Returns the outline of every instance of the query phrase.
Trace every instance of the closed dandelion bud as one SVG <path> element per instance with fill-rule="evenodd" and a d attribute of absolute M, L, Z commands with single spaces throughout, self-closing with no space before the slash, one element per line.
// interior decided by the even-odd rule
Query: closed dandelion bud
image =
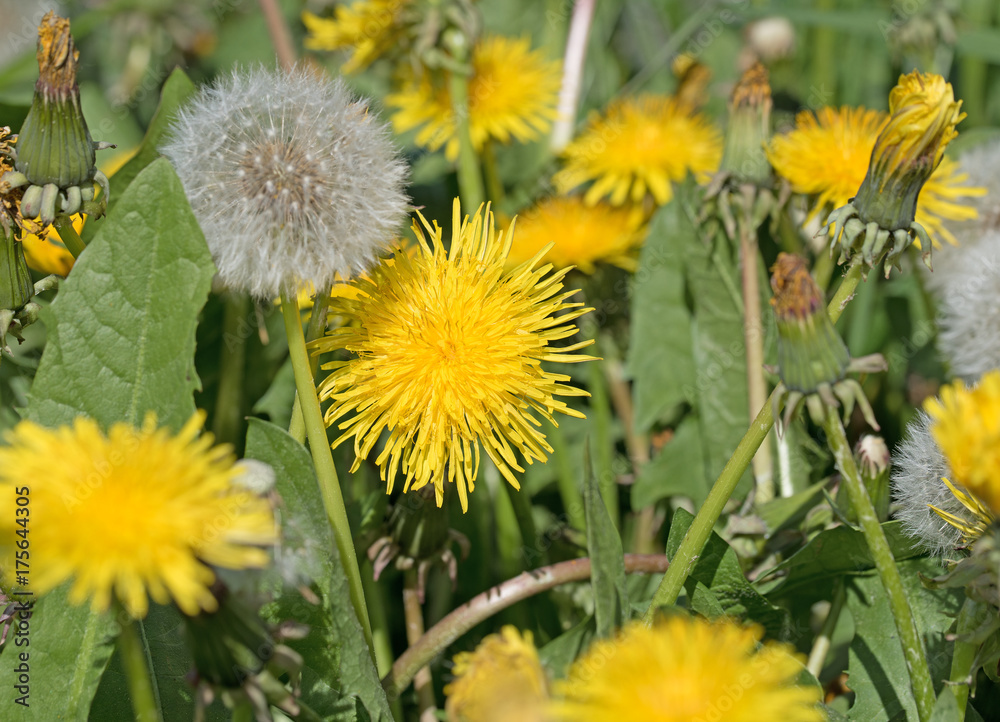
<path fill-rule="evenodd" d="M 44 226 L 49 224 L 60 214 L 72 215 L 83 209 L 90 213 L 101 214 L 107 199 L 108 181 L 97 169 L 95 151 L 110 146 L 93 143 L 81 109 L 79 90 L 76 79 L 79 54 L 70 35 L 69 21 L 50 12 L 42 19 L 38 32 L 37 56 L 39 75 L 31 107 L 18 136 L 15 166 L 16 172 L 5 174 L 4 178 L 13 187 L 26 187 L 20 208 L 25 219 L 39 217 Z M 94 181 L 100 184 L 104 192 L 99 206 L 84 206 L 94 200 Z"/>
<path fill-rule="evenodd" d="M 767 70 L 762 64 L 757 63 L 744 73 L 734 90 L 730 101 L 729 114 L 729 127 L 726 134 L 721 170 L 730 174 L 737 182 L 769 185 L 771 177 L 771 168 L 765 153 L 765 148 L 770 136 L 770 116 L 772 102 Z"/>
<path fill-rule="evenodd" d="M 776 420 L 780 405 L 785 405 L 785 414 L 779 430 L 790 421 L 801 401 L 805 400 L 814 421 L 820 424 L 824 414 L 823 405 L 838 407 L 842 401 L 847 415 L 857 401 L 869 424 L 875 429 L 879 428 L 868 403 L 858 383 L 846 377 L 849 371 L 885 370 L 885 360 L 879 355 L 852 360 L 848 350 L 828 316 L 820 289 L 812 278 L 803 258 L 782 252 L 772 270 L 771 285 L 774 293 L 771 302 L 776 318 L 778 334 L 778 373 L 781 380 L 781 388 L 774 398 Z"/>
<path fill-rule="evenodd" d="M 917 200 L 922 188 L 941 162 L 946 147 L 957 135 L 955 127 L 965 116 L 960 111 L 961 101 L 955 101 L 951 86 L 939 75 L 915 71 L 902 77 L 889 95 L 890 119 L 879 135 L 874 147 L 866 176 L 853 201 L 830 214 L 826 227 L 834 227 L 833 244 L 840 249 L 842 262 L 859 251 L 866 265 L 875 266 L 885 254 L 887 273 L 914 239 L 919 240 L 926 264 L 930 264 L 931 242 L 924 227 L 915 221 Z"/>
<path fill-rule="evenodd" d="M 885 522 L 888 518 L 890 496 L 889 487 L 890 454 L 883 438 L 879 436 L 866 434 L 862 436 L 855 447 L 855 455 L 858 468 L 880 522 Z"/>
<path fill-rule="evenodd" d="M 11 314 L 26 304 L 33 294 L 33 286 L 17 230 L 19 218 L 19 189 L 8 193 L 7 183 L 0 181 L 0 313 L 6 311 Z M 10 130 L 3 126 L 0 130 L 0 178 L 11 169 L 10 156 L 5 152 L 10 150 L 5 138 Z M 6 330 L 0 317 L 0 349 L 4 344 L 3 337 Z"/>

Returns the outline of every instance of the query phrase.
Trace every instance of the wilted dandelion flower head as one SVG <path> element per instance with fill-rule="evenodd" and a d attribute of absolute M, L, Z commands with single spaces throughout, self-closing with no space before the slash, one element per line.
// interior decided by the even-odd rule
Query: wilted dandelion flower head
<path fill-rule="evenodd" d="M 962 528 L 973 529 L 986 520 L 966 505 L 942 480 L 953 477 L 951 468 L 931 433 L 931 417 L 921 411 L 907 427 L 906 436 L 892 454 L 892 491 L 896 507 L 895 516 L 902 522 L 905 532 L 932 554 L 944 556 L 970 540 Z"/>
<path fill-rule="evenodd" d="M 719 166 L 722 154 L 722 137 L 706 117 L 692 110 L 689 104 L 674 97 L 647 95 L 612 102 L 603 114 L 592 114 L 584 131 L 563 150 L 565 165 L 552 179 L 561 194 L 592 181 L 583 198 L 591 205 L 607 195 L 612 205 L 621 205 L 627 201 L 642 202 L 648 193 L 661 205 L 670 201 L 673 193 L 671 183 L 684 179 L 691 172 L 700 181 L 705 181 Z"/>
<path fill-rule="evenodd" d="M 473 147 L 479 153 L 490 139 L 506 144 L 515 139 L 520 142 L 533 140 L 546 131 L 555 117 L 561 78 L 561 62 L 548 60 L 542 52 L 531 50 L 529 39 L 493 36 L 481 39 L 472 50 L 468 93 L 468 122 Z M 458 157 L 459 144 L 455 114 L 450 92 L 445 82 L 425 71 L 421 76 L 410 75 L 405 78 L 400 89 L 386 97 L 386 104 L 397 109 L 391 119 L 397 132 L 403 133 L 417 127 L 416 144 L 434 151 L 444 147 L 447 159 L 454 160 Z"/>
<path fill-rule="evenodd" d="M 807 222 L 846 204 L 854 197 L 864 180 L 876 141 L 889 122 L 889 115 L 879 111 L 844 106 L 838 109 L 830 107 L 798 113 L 793 130 L 774 136 L 768 148 L 768 157 L 777 173 L 788 180 L 794 192 L 815 197 Z M 956 244 L 956 238 L 944 221 L 974 219 L 977 213 L 975 200 L 986 192 L 980 185 L 969 183 L 969 176 L 960 170 L 956 162 L 947 158 L 943 158 L 920 192 L 916 210 L 916 221 L 925 227 L 932 240 Z"/>
<path fill-rule="evenodd" d="M 107 610 L 114 595 L 134 617 L 146 616 L 149 596 L 163 605 L 172 599 L 188 616 L 217 609 L 217 600 L 209 588 L 216 576 L 208 565 L 236 569 L 264 566 L 270 557 L 263 547 L 277 541 L 273 512 L 265 499 L 237 485 L 241 472 L 228 446 L 212 446 L 212 435 L 198 435 L 205 417 L 200 411 L 175 435 L 157 425 L 152 414 L 138 430 L 125 423 L 115 423 L 105 435 L 93 419 L 77 418 L 72 425 L 50 430 L 25 420 L 4 435 L 9 445 L 0 447 L 0 490 L 13 510 L 15 489 L 31 479 L 31 589 L 41 595 L 72 578 L 69 600 L 76 605 L 89 598 L 94 611 Z M 0 520 L 0 541 L 8 551 L 19 537 L 14 513 Z"/>
<path fill-rule="evenodd" d="M 334 445 L 353 437 L 357 469 L 386 430 L 389 434 L 376 460 L 390 493 L 398 470 L 405 476 L 405 491 L 433 483 L 438 506 L 442 505 L 445 481 L 456 484 L 463 511 L 477 475 L 481 446 L 511 485 L 520 488 L 513 471 L 523 471 L 515 455 L 545 461 L 551 450 L 532 411 L 551 421 L 554 412 L 583 417 L 556 396 L 587 396 L 586 392 L 566 384 L 570 377 L 544 370 L 542 362 L 580 362 L 593 358 L 571 353 L 591 344 L 592 339 L 560 347 L 553 344 L 578 332 L 570 322 L 589 310 L 566 300 L 576 292 L 561 290 L 566 269 L 547 275 L 550 265 L 534 268 L 538 257 L 509 271 L 503 271 L 514 231 L 495 232 L 492 214 L 480 211 L 463 219 L 456 198 L 450 251 L 444 248 L 441 228 L 421 217 L 412 227 L 421 247 L 413 257 L 399 253 L 374 268 L 370 279 L 354 279 L 357 296 L 339 295 L 332 300 L 331 311 L 353 322 L 314 342 L 316 352 L 346 349 L 353 357 L 325 364 L 331 372 L 318 388 L 322 399 L 331 399 L 325 422 L 342 430 Z"/>
<path fill-rule="evenodd" d="M 522 722 L 545 722 L 544 714 L 548 696 L 548 682 L 530 631 L 520 632 L 513 626 L 505 625 L 498 634 L 487 635 L 473 652 L 461 652 L 455 656 L 453 672 L 455 680 L 445 687 L 447 716 L 451 722 L 507 722 L 511 720 Z"/>
<path fill-rule="evenodd" d="M 519 217 L 507 266 L 512 267 L 531 259 L 552 243 L 551 247 L 542 257 L 542 261 L 551 263 L 555 268 L 574 266 L 584 273 L 594 273 L 597 263 L 609 263 L 633 271 L 637 265 L 638 250 L 645 237 L 642 210 L 636 207 L 613 207 L 606 203 L 587 205 L 580 196 L 548 198 L 528 210 Z"/>
<path fill-rule="evenodd" d="M 596 641 L 572 664 L 566 680 L 555 684 L 556 694 L 563 699 L 553 703 L 553 719 L 577 722 L 621 722 L 628 719 L 649 722 L 680 722 L 721 719 L 731 722 L 759 722 L 763 720 L 781 720 L 785 722 L 820 722 L 827 718 L 820 705 L 821 688 L 798 686 L 796 680 L 803 667 L 801 659 L 790 645 L 773 642 L 759 644 L 764 632 L 759 626 L 743 627 L 728 621 L 709 622 L 703 619 L 676 616 L 649 627 L 635 621 L 620 631 L 616 638 Z"/>
<path fill-rule="evenodd" d="M 175 166 L 224 282 L 260 298 L 272 298 L 282 291 L 292 294 L 308 283 L 319 289 L 330 285 L 338 273 L 346 278 L 369 267 L 378 253 L 387 246 L 405 216 L 408 201 L 402 190 L 408 172 L 390 140 L 387 128 L 372 115 L 364 102 L 353 99 L 343 83 L 302 69 L 287 72 L 259 69 L 239 70 L 203 89 L 180 113 L 162 150 Z"/>

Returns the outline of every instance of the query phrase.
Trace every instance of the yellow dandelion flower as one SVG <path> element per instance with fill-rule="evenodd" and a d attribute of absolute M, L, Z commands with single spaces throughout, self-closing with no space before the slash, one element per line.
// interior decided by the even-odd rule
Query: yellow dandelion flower
<path fill-rule="evenodd" d="M 788 180 L 794 192 L 816 197 L 807 221 L 845 205 L 857 192 L 864 180 L 876 141 L 889 120 L 889 114 L 863 108 L 838 108 L 825 107 L 815 111 L 803 111 L 797 115 L 795 129 L 773 138 L 768 149 L 768 157 L 776 172 Z M 943 220 L 972 220 L 978 215 L 974 207 L 963 204 L 961 200 L 985 195 L 986 188 L 964 185 L 969 176 L 959 173 L 957 163 L 945 157 L 920 192 L 916 209 L 916 221 L 925 227 L 934 242 L 943 239 L 954 246 L 958 241 L 944 225 Z"/>
<path fill-rule="evenodd" d="M 478 153 L 490 138 L 508 144 L 512 138 L 523 143 L 534 139 L 547 130 L 555 117 L 561 78 L 561 62 L 547 60 L 541 51 L 531 51 L 529 40 L 495 36 L 482 39 L 474 48 L 471 60 L 472 74 L 469 80 L 469 125 L 473 146 Z M 412 76 L 405 79 L 401 90 L 386 96 L 386 105 L 398 109 L 391 118 L 395 129 L 399 134 L 420 127 L 416 137 L 417 144 L 434 152 L 444 146 L 446 157 L 452 161 L 457 158 L 459 146 L 454 110 L 448 88 L 428 72 L 419 77 Z"/>
<path fill-rule="evenodd" d="M 357 469 L 385 430 L 390 433 L 376 461 L 390 493 L 398 470 L 405 475 L 405 491 L 433 482 L 438 505 L 442 505 L 445 480 L 456 484 L 463 510 L 467 510 L 467 494 L 473 490 L 482 447 L 512 486 L 520 488 L 513 471 L 523 471 L 514 454 L 517 450 L 529 464 L 551 452 L 532 410 L 551 421 L 554 412 L 583 417 L 555 396 L 587 396 L 586 392 L 566 384 L 570 377 L 545 371 L 541 362 L 580 362 L 593 357 L 570 353 L 593 343 L 589 340 L 562 347 L 551 345 L 578 332 L 570 322 L 590 310 L 565 300 L 576 291 L 561 291 L 565 269 L 547 276 L 550 266 L 534 268 L 537 258 L 506 273 L 504 269 L 514 229 L 496 233 L 490 210 L 462 219 L 456 198 L 450 252 L 444 249 L 441 228 L 421 217 L 412 225 L 420 247 L 413 257 L 398 252 L 391 263 L 383 261 L 372 271 L 372 279 L 351 280 L 361 292 L 357 298 L 334 297 L 330 311 L 354 322 L 313 343 L 316 352 L 346 349 L 354 357 L 324 365 L 332 372 L 319 388 L 321 399 L 332 399 L 325 422 L 342 430 L 334 445 L 353 437 Z"/>
<path fill-rule="evenodd" d="M 642 211 L 637 208 L 616 208 L 604 203 L 589 206 L 578 196 L 549 198 L 522 214 L 519 220 L 507 263 L 508 267 L 516 266 L 533 258 L 551 243 L 552 247 L 540 259 L 558 268 L 573 266 L 588 274 L 595 272 L 595 264 L 602 262 L 610 263 L 632 271 L 637 267 L 637 252 L 645 237 Z"/>
<path fill-rule="evenodd" d="M 364 69 L 398 42 L 403 31 L 402 15 L 411 0 L 360 0 L 349 4 L 344 4 L 336 6 L 334 18 L 322 18 L 306 11 L 301 16 L 308 33 L 304 43 L 308 49 L 330 51 L 351 49 L 350 59 L 341 68 L 347 73 Z"/>
<path fill-rule="evenodd" d="M 639 204 L 649 192 L 658 204 L 668 203 L 673 193 L 671 183 L 682 180 L 690 171 L 702 182 L 718 169 L 722 153 L 722 137 L 706 117 L 691 110 L 690 105 L 671 97 L 647 95 L 613 102 L 603 115 L 592 114 L 585 131 L 564 149 L 565 167 L 553 177 L 558 192 L 565 193 L 589 181 L 594 181 L 585 194 L 585 201 L 591 205 L 609 194 L 612 205 L 621 205 L 628 200 Z"/>
<path fill-rule="evenodd" d="M 507 722 L 514 719 L 523 722 L 545 722 L 545 707 L 548 696 L 548 683 L 530 632 L 526 631 L 523 635 L 512 625 L 502 627 L 500 633 L 486 636 L 473 652 L 463 652 L 455 655 L 453 672 L 456 679 L 444 688 L 447 699 L 445 707 L 449 722 Z"/>
<path fill-rule="evenodd" d="M 929 504 L 929 508 L 950 525 L 962 533 L 961 540 L 963 544 L 969 545 L 982 536 L 996 519 L 988 508 L 978 499 L 974 495 L 966 493 L 954 485 L 946 478 L 940 479 L 952 494 L 971 515 L 970 521 L 961 517 Z"/>
<path fill-rule="evenodd" d="M 217 601 L 208 588 L 215 576 L 207 564 L 234 569 L 264 566 L 270 555 L 258 546 L 276 542 L 273 514 L 265 500 L 232 483 L 241 474 L 227 446 L 212 447 L 211 434 L 198 435 L 205 417 L 200 411 L 174 437 L 149 415 L 140 430 L 119 422 L 105 435 L 94 420 L 79 417 L 70 425 L 51 430 L 25 420 L 4 435 L 9 446 L 0 447 L 0 486 L 13 510 L 15 494 L 30 498 L 31 589 L 41 595 L 72 578 L 69 600 L 76 605 L 89 598 L 95 612 L 108 609 L 113 594 L 133 616 L 144 617 L 148 609 L 148 596 L 161 605 L 173 600 L 186 615 L 217 609 Z M 13 512 L 0 518 L 0 539 L 10 560 L 24 529 Z"/>
<path fill-rule="evenodd" d="M 932 398 L 925 401 L 925 409 L 933 421 L 931 432 L 952 470 L 952 480 L 975 496 L 995 515 L 1000 514 L 1000 371 L 992 371 L 983 375 L 977 387 L 967 389 L 962 381 L 957 381 L 942 388 L 939 399 Z"/>
<path fill-rule="evenodd" d="M 796 686 L 795 680 L 803 668 L 802 659 L 789 645 L 771 642 L 757 648 L 764 631 L 758 626 L 743 628 L 731 622 L 711 622 L 677 615 L 650 628 L 638 622 L 625 627 L 615 639 L 595 642 L 571 667 L 566 681 L 556 683 L 556 693 L 564 698 L 554 703 L 554 718 L 579 722 L 620 722 L 624 720 L 642 720 L 646 722 L 689 722 L 693 720 L 723 719 L 729 722 L 758 722 L 765 719 L 786 722 L 819 722 L 827 717 L 819 706 L 821 688 Z"/>

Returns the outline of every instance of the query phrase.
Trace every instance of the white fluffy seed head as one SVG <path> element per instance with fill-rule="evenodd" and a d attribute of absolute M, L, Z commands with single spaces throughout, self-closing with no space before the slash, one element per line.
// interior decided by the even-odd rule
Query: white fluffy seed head
<path fill-rule="evenodd" d="M 906 437 L 895 450 L 892 459 L 892 497 L 897 506 L 895 516 L 902 521 L 905 531 L 924 548 L 937 556 L 952 553 L 961 543 L 962 532 L 947 523 L 928 506 L 931 505 L 968 522 L 973 527 L 976 520 L 942 482 L 942 478 L 951 478 L 951 469 L 930 432 L 931 418 L 923 411 L 908 425 Z"/>
<path fill-rule="evenodd" d="M 237 71 L 205 88 L 178 114 L 162 152 L 174 164 L 224 283 L 265 300 L 283 291 L 292 294 L 309 284 L 322 289 L 338 274 L 345 279 L 366 270 L 380 253 L 385 251 L 405 219 L 409 202 L 403 190 L 408 170 L 392 143 L 387 126 L 371 115 L 366 102 L 353 99 L 341 80 L 321 77 L 301 68 L 289 72 L 258 69 Z"/>

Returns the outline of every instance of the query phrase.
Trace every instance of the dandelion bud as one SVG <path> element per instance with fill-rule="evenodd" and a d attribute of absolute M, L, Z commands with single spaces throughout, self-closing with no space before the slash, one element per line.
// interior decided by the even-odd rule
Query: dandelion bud
<path fill-rule="evenodd" d="M 299 69 L 291 71 L 240 70 L 205 89 L 179 114 L 163 151 L 177 171 L 224 283 L 265 300 L 284 292 L 293 295 L 310 284 L 318 290 L 329 286 L 337 275 L 347 278 L 366 270 L 389 243 L 405 217 L 408 201 L 402 190 L 407 172 L 385 128 L 363 102 L 354 100 L 343 83 Z"/>
<path fill-rule="evenodd" d="M 734 90 L 730 101 L 729 122 L 721 168 L 725 172 L 729 172 L 736 181 L 758 185 L 768 185 L 771 177 L 771 168 L 764 151 L 770 135 L 771 91 L 768 80 L 768 72 L 763 65 L 757 63 L 744 73 Z"/>
<path fill-rule="evenodd" d="M 37 56 L 39 75 L 31 107 L 19 133 L 14 173 L 8 173 L 3 177 L 13 187 L 26 186 L 21 204 L 22 215 L 26 218 L 40 217 L 43 225 L 50 224 L 57 215 L 78 213 L 82 208 L 93 214 L 102 214 L 107 198 L 107 179 L 97 170 L 95 150 L 111 146 L 93 143 L 81 109 L 79 91 L 76 79 L 79 54 L 70 35 L 69 21 L 50 12 L 43 18 L 38 30 Z M 84 207 L 84 203 L 94 201 L 94 181 L 99 183 L 104 191 L 99 206 Z"/>
<path fill-rule="evenodd" d="M 888 520 L 889 503 L 890 499 L 889 484 L 890 454 L 883 438 L 875 435 L 866 434 L 860 438 L 855 448 L 855 454 L 858 468 L 880 522 Z"/>
<path fill-rule="evenodd" d="M 865 178 L 853 201 L 829 215 L 828 226 L 834 227 L 833 244 L 841 249 L 841 263 L 855 253 L 861 252 L 865 263 L 872 267 L 887 253 L 886 268 L 891 268 L 915 237 L 919 239 L 926 264 L 930 263 L 931 243 L 927 232 L 915 219 L 917 200 L 921 190 L 941 161 L 946 145 L 958 135 L 954 127 L 965 117 L 960 111 L 961 102 L 954 99 L 952 88 L 940 75 L 915 72 L 901 77 L 889 96 L 890 119 L 876 141 Z"/>
<path fill-rule="evenodd" d="M 16 229 L 19 219 L 19 191 L 14 191 L 8 195 L 7 183 L 0 181 L 0 314 L 5 310 L 11 314 L 28 302 L 33 294 L 33 285 Z M 9 132 L 9 128 L 4 127 L 0 129 L 0 178 L 11 169 L 9 152 L 9 147 L 5 139 Z M 0 317 L 0 348 L 4 348 L 4 338 L 6 327 Z"/>
<path fill-rule="evenodd" d="M 845 377 L 849 371 L 867 371 L 884 370 L 886 361 L 879 355 L 853 360 L 828 316 L 820 289 L 812 278 L 803 259 L 793 254 L 781 253 L 772 269 L 771 285 L 774 293 L 771 303 L 776 315 L 778 334 L 778 371 L 782 388 L 774 397 L 776 420 L 781 404 L 785 405 L 785 414 L 779 429 L 788 424 L 801 402 L 805 399 L 814 422 L 820 423 L 824 415 L 824 406 L 839 407 L 838 399 L 845 404 L 845 415 L 858 403 L 868 423 L 875 429 L 879 428 L 869 404 L 857 382 Z"/>

